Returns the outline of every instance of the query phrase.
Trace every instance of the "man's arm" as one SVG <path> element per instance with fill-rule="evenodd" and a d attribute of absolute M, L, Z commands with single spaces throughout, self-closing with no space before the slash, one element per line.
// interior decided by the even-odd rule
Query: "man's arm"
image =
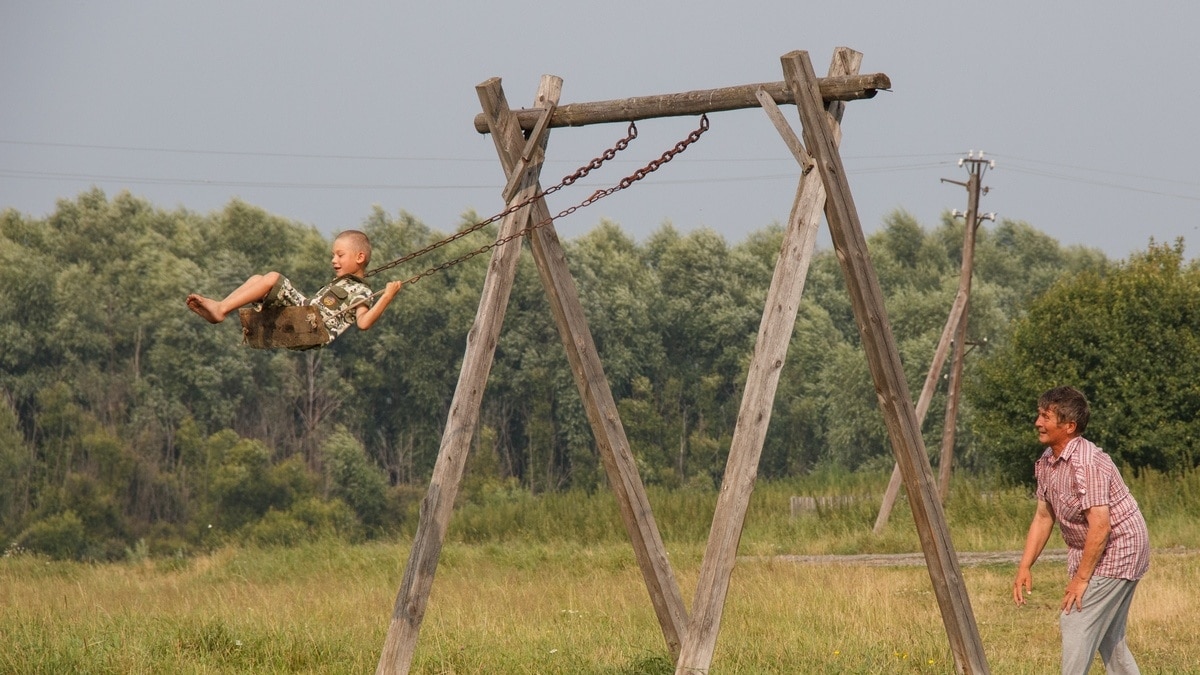
<path fill-rule="evenodd" d="M 1036 510 L 1028 532 L 1023 554 L 1013 585 L 1013 600 L 1019 606 L 1026 604 L 1024 594 L 1032 591 L 1032 580 L 1031 567 L 1036 562 L 1049 538 L 1053 528 L 1054 518 L 1048 503 L 1042 500 L 1038 500 Z"/>
<path fill-rule="evenodd" d="M 401 289 L 403 281 L 392 281 L 387 284 L 382 294 L 370 308 L 359 305 L 356 316 L 356 324 L 359 330 L 367 330 L 373 326 L 392 299 Z"/>
<path fill-rule="evenodd" d="M 1087 509 L 1085 513 L 1088 523 L 1088 529 L 1080 564 L 1076 572 L 1067 585 L 1061 609 L 1069 613 L 1073 608 L 1082 610 L 1082 599 L 1094 571 L 1107 545 L 1111 528 L 1109 505 L 1098 505 Z"/>

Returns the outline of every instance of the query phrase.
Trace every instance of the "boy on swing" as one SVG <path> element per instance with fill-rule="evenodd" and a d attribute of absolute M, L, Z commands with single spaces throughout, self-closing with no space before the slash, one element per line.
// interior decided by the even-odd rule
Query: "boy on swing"
<path fill-rule="evenodd" d="M 367 236 L 358 230 L 349 230 L 338 234 L 333 243 L 331 261 L 336 279 L 318 291 L 315 298 L 309 299 L 296 290 L 288 279 L 276 271 L 252 276 L 223 299 L 219 301 L 191 293 L 186 300 L 188 308 L 211 323 L 221 323 L 231 311 L 252 303 L 263 303 L 268 305 L 301 306 L 313 305 L 318 308 L 331 342 L 353 324 L 364 331 L 371 327 L 401 288 L 402 281 L 389 282 L 379 297 L 372 304 L 372 290 L 362 281 L 371 256 L 371 245 Z"/>

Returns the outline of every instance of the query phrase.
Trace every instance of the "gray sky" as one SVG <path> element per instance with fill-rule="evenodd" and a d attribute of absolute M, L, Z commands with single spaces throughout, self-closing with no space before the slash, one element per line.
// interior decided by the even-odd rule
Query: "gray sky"
<path fill-rule="evenodd" d="M 780 55 L 806 49 L 822 74 L 835 47 L 848 46 L 865 53 L 862 71 L 888 73 L 894 91 L 848 104 L 842 154 L 862 223 L 869 234 L 894 208 L 908 211 L 929 229 L 946 209 L 966 209 L 967 190 L 939 179 L 967 180 L 956 160 L 981 149 L 997 164 L 985 174 L 981 210 L 1029 223 L 1064 243 L 1093 246 L 1116 258 L 1183 235 L 1193 258 L 1200 238 L 1200 180 L 1190 170 L 1198 151 L 1195 28 L 1200 25 L 1200 4 L 1145 2 L 879 2 L 805 3 L 788 0 L 661 2 L 471 2 L 123 1 L 102 3 L 8 0 L 0 8 L 0 204 L 40 218 L 94 184 L 112 196 L 125 189 L 163 208 L 213 212 L 235 197 L 329 233 L 360 224 L 376 203 L 393 215 L 405 210 L 436 229 L 450 231 L 469 208 L 484 217 L 501 209 L 502 176 L 491 141 L 471 126 L 479 107 L 474 85 L 500 76 L 511 107 L 529 106 L 543 73 L 564 77 L 563 104 L 782 80 Z M 749 232 L 788 218 L 798 168 L 761 109 L 714 114 L 701 142 L 635 186 L 555 224 L 563 236 L 577 236 L 607 217 L 639 240 L 667 220 L 683 231 L 711 227 L 736 244 Z M 697 125 L 693 117 L 639 122 L 640 136 L 611 168 L 550 198 L 555 213 L 656 157 Z M 543 184 L 555 182 L 622 136 L 624 124 L 552 130 Z M 783 109 L 798 130 L 794 106 Z"/>

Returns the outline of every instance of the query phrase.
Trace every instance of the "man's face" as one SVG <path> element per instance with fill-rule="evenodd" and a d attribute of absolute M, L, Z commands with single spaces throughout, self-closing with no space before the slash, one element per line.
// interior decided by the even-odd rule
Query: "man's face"
<path fill-rule="evenodd" d="M 1072 437 L 1077 425 L 1073 422 L 1061 422 L 1055 409 L 1039 408 L 1037 417 L 1035 421 L 1035 427 L 1038 433 L 1039 442 L 1060 451 Z"/>

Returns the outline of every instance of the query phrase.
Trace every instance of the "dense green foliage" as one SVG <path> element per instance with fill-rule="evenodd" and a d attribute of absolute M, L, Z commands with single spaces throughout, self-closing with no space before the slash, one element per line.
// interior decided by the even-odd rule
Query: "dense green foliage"
<path fill-rule="evenodd" d="M 1090 272 L 1065 277 L 1033 302 L 1025 318 L 1016 323 L 1009 341 L 979 367 L 971 396 L 979 410 L 976 421 L 980 449 L 996 457 L 996 464 L 1017 481 L 1033 482 L 1031 463 L 1040 452 L 1035 438 L 1027 433 L 1039 393 L 1059 384 L 1077 385 L 1093 402 L 1092 418 L 1085 435 L 1106 450 L 1118 464 L 1172 471 L 1194 467 L 1200 460 L 1200 263 L 1185 264 L 1182 246 L 1151 245 L 1147 251 L 1133 256 L 1107 275 Z"/>
<path fill-rule="evenodd" d="M 161 210 L 135 197 L 91 191 L 60 203 L 54 213 L 38 220 L 7 210 L 0 219 L 0 538 L 70 557 L 118 558 L 142 539 L 159 551 L 191 550 L 235 538 L 284 543 L 323 532 L 354 540 L 409 527 L 433 464 L 487 265 L 483 255 L 406 287 L 371 331 L 345 335 L 326 350 L 263 352 L 242 347 L 236 318 L 214 328 L 185 309 L 188 292 L 220 297 L 253 273 L 278 269 L 309 292 L 328 279 L 328 240 L 311 227 L 289 222 L 237 201 L 212 214 Z M 709 230 L 684 234 L 667 225 L 639 243 L 608 222 L 565 245 L 573 275 L 644 481 L 653 486 L 710 489 L 721 480 L 748 360 L 783 233 L 767 226 L 733 246 Z M 467 477 L 465 500 L 512 489 L 537 494 L 573 488 L 592 492 L 606 483 L 579 397 L 531 257 L 523 255 L 488 385 Z M 837 259 L 826 250 L 813 260 L 759 471 L 764 478 L 802 476 L 819 467 L 880 469 L 891 465 L 891 455 Z M 1019 378 L 1010 350 L 1036 345 L 1044 305 L 1029 304 L 1062 278 L 1097 292 L 1141 263 L 1115 267 L 1095 250 L 1062 247 L 1023 222 L 1006 222 L 979 232 L 969 334 L 994 346 L 972 352 L 967 372 L 996 357 L 1011 380 L 980 379 L 961 412 L 955 461 L 972 470 L 1004 469 L 999 460 L 1029 462 L 1025 452 L 1003 455 L 1028 429 L 1022 416 L 997 419 L 995 413 L 1028 407 L 1025 391 L 1041 386 Z M 919 391 L 955 292 L 961 259 L 962 223 L 948 217 L 931 232 L 898 211 L 869 242 L 912 391 Z M 374 241 L 376 266 L 444 236 L 403 213 L 395 218 L 378 209 L 359 225 Z M 1168 471 L 1197 457 L 1182 426 L 1160 462 L 1143 442 L 1121 458 Z M 473 249 L 490 236 L 481 232 L 410 264 L 412 272 Z M 925 425 L 928 447 L 937 448 L 945 395 L 937 394 Z M 976 436 L 980 400 L 992 416 L 983 443 Z M 1141 301 L 1183 303 L 1184 288 Z M 1100 407 L 1097 416 L 1144 414 L 1140 409 Z M 1126 405 L 1150 405 L 1148 389 L 1137 389 Z M 1157 350 L 1192 345 L 1165 333 Z M 1178 359 L 1169 378 L 1171 386 L 1188 382 Z M 1146 308 L 1146 312 L 1187 314 L 1182 307 Z M 1142 344 L 1130 333 L 1123 354 Z M 1172 401 L 1195 400 L 1180 389 Z M 1153 248 L 1146 265 L 1165 255 Z M 1092 306 L 1114 304 L 1090 295 Z"/>

